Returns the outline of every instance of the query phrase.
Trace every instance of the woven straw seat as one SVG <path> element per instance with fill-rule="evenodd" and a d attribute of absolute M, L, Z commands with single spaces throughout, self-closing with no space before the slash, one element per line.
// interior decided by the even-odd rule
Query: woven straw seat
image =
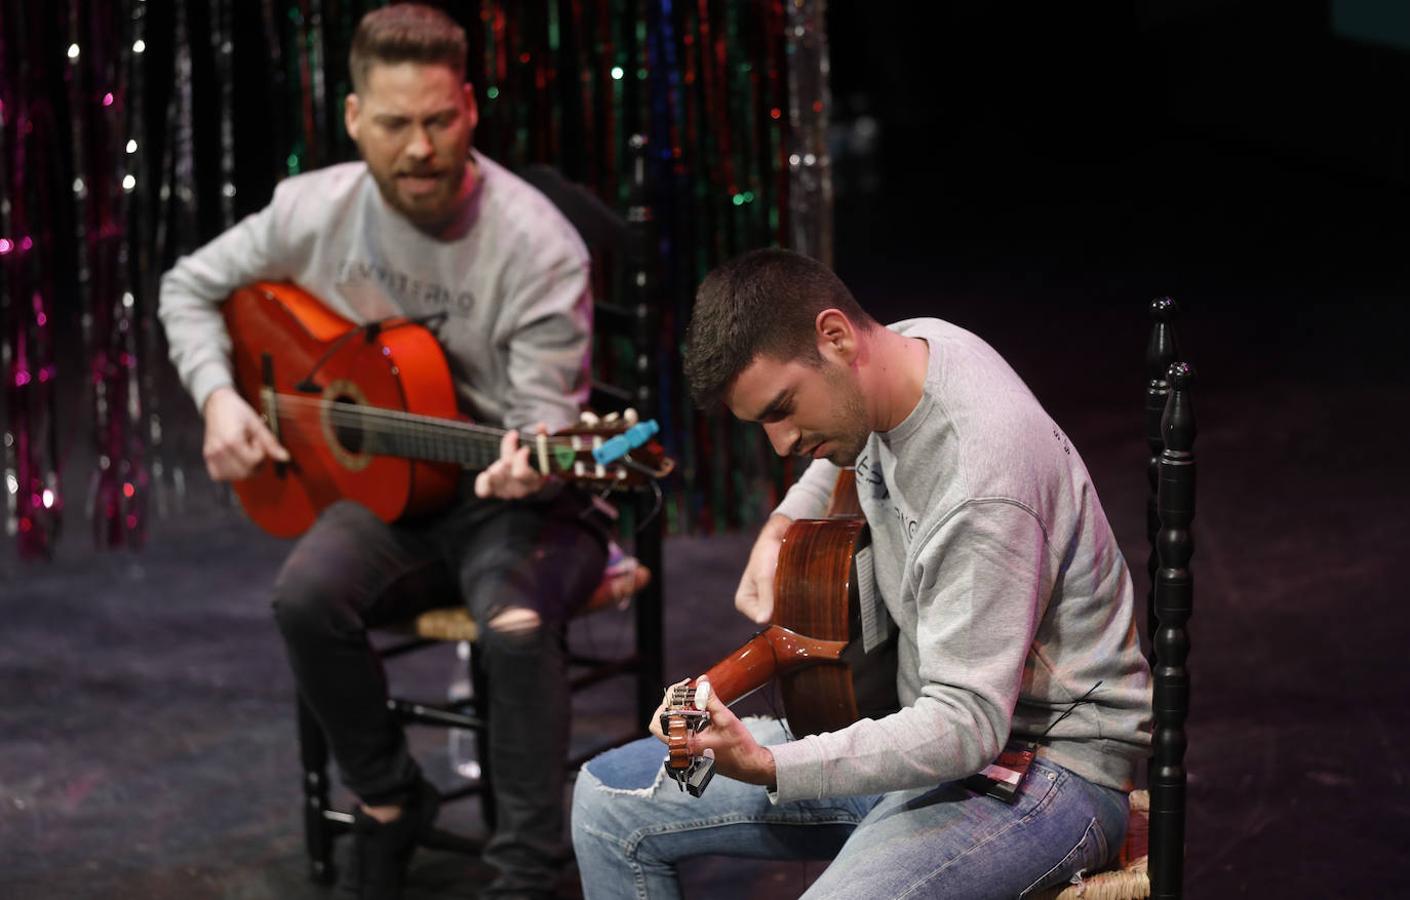
<path fill-rule="evenodd" d="M 603 579 L 589 600 L 576 615 L 581 615 L 606 609 L 610 607 L 625 608 L 634 594 L 646 587 L 651 581 L 651 571 L 630 556 L 613 562 L 605 572 Z M 478 640 L 479 625 L 462 605 L 429 610 L 410 620 L 387 629 L 431 640 L 455 642 Z"/>

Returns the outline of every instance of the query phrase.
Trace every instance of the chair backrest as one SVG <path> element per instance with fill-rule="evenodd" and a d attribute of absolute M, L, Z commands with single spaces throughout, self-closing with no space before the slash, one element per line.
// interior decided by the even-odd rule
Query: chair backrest
<path fill-rule="evenodd" d="M 599 412 L 620 411 L 630 405 L 645 419 L 657 415 L 656 388 L 660 377 L 657 353 L 659 319 L 655 291 L 658 280 L 653 217 L 646 177 L 646 139 L 638 134 L 629 141 L 630 172 L 628 209 L 625 216 L 616 212 L 586 187 L 568 180 L 554 167 L 538 164 L 523 167 L 517 174 L 545 195 L 573 225 L 599 266 L 608 259 L 616 269 L 613 291 L 599 291 L 594 304 L 597 340 L 590 407 Z M 626 354 L 611 352 L 625 348 Z"/>
<path fill-rule="evenodd" d="M 1152 501 L 1148 508 L 1151 584 L 1149 629 L 1154 680 L 1153 704 L 1154 726 L 1149 781 L 1150 808 L 1149 865 L 1152 899 L 1181 897 L 1186 814 L 1185 726 L 1189 705 L 1189 675 L 1186 665 L 1189 643 L 1187 622 L 1192 612 L 1193 584 L 1189 566 L 1193 552 L 1192 527 L 1195 510 L 1195 460 L 1193 450 L 1196 432 L 1191 394 L 1193 372 L 1187 362 L 1179 359 L 1172 321 L 1177 307 L 1168 297 L 1153 302 L 1151 310 L 1156 322 L 1147 353 L 1148 365 L 1165 367 L 1154 371 L 1148 384 L 1146 412 L 1147 439 L 1155 456 L 1151 460 Z M 1159 430 L 1152 430 L 1153 414 L 1159 408 Z"/>
<path fill-rule="evenodd" d="M 1146 350 L 1146 364 L 1147 382 L 1144 421 L 1145 438 L 1149 452 L 1147 471 L 1148 488 L 1146 518 L 1146 533 L 1149 549 L 1146 566 L 1148 575 L 1147 618 L 1150 633 L 1153 637 L 1155 624 L 1154 585 L 1159 562 L 1156 541 L 1160 522 L 1156 507 L 1160 457 L 1164 447 L 1162 423 L 1169 395 L 1168 370 L 1179 357 L 1179 349 L 1173 323 L 1179 309 L 1172 297 L 1160 297 L 1150 302 L 1150 315 L 1154 322 Z M 1154 664 L 1154 646 L 1152 642 L 1147 659 Z"/>
<path fill-rule="evenodd" d="M 628 231 L 626 219 L 612 209 L 586 187 L 564 177 L 558 169 L 544 164 L 532 164 L 516 172 L 520 177 L 546 196 L 575 228 L 590 251 L 596 253 L 604 249 L 619 252 L 625 249 Z"/>
<path fill-rule="evenodd" d="M 590 408 L 600 413 L 619 412 L 631 406 L 644 420 L 658 415 L 657 388 L 659 381 L 659 305 L 655 293 L 659 283 L 653 216 L 647 179 L 647 140 L 638 134 L 629 140 L 630 166 L 628 212 L 621 216 L 584 186 L 568 180 L 557 169 L 542 165 L 528 166 L 516 173 L 546 196 L 573 225 L 599 266 L 606 258 L 616 267 L 613 292 L 598 291 L 595 301 L 595 355 Z M 655 576 L 637 595 L 634 610 L 638 649 L 633 662 L 637 669 L 637 721 L 645 723 L 658 703 L 663 682 L 663 558 L 664 518 L 660 513 L 660 496 L 638 491 L 631 495 L 631 522 L 635 527 L 634 556 Z"/>

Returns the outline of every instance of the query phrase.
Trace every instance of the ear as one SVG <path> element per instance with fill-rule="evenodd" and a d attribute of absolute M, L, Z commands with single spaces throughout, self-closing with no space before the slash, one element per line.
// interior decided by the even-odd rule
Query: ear
<path fill-rule="evenodd" d="M 345 127 L 351 139 L 356 142 L 359 136 L 359 127 L 360 105 L 358 95 L 354 92 L 350 92 L 345 99 Z"/>
<path fill-rule="evenodd" d="M 815 319 L 815 328 L 819 353 L 826 359 L 834 360 L 848 366 L 855 360 L 858 352 L 858 338 L 855 326 L 841 309 L 829 308 L 820 312 Z"/>
<path fill-rule="evenodd" d="M 469 121 L 470 128 L 472 132 L 478 126 L 478 107 L 474 90 L 473 85 L 467 82 L 462 87 L 467 116 Z"/>

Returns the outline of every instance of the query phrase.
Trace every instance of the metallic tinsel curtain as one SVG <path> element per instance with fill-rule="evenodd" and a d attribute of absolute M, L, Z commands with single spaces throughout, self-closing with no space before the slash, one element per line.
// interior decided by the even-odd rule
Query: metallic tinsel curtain
<path fill-rule="evenodd" d="M 90 422 L 96 470 L 85 479 L 95 538 L 101 545 L 141 544 L 150 495 L 160 513 L 180 506 L 184 494 L 183 460 L 165 451 L 157 402 L 168 377 L 155 311 L 158 276 L 176 258 L 263 204 L 278 178 L 356 156 L 342 126 L 347 50 L 357 18 L 380 3 L 361 0 L 127 0 L 35 6 L 20 0 L 0 0 L 0 348 L 5 374 L 6 527 L 27 557 L 51 553 L 62 509 L 60 397 L 88 408 L 63 419 Z M 627 206 L 628 141 L 637 133 L 648 137 L 649 173 L 660 254 L 659 418 L 683 476 L 668 489 L 668 512 L 676 530 L 725 527 L 757 519 L 793 473 L 772 458 L 759 433 L 689 407 L 679 376 L 680 348 L 696 285 L 713 264 L 750 248 L 779 244 L 831 261 L 831 197 L 825 141 L 828 102 L 824 0 L 546 0 L 441 4 L 466 28 L 471 48 L 468 69 L 482 108 L 476 146 L 510 167 L 549 162 L 620 210 Z M 55 315 L 78 323 L 85 365 L 56 365 Z M 601 368 L 632 366 L 632 348 L 604 335 L 595 351 Z M 622 276 L 613 260 L 600 260 L 598 290 L 617 293 Z"/>

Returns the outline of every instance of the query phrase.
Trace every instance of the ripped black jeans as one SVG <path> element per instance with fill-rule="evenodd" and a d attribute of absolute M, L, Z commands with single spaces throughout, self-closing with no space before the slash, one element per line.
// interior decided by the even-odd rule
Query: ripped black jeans
<path fill-rule="evenodd" d="M 458 594 L 482 628 L 476 650 L 490 685 L 488 763 L 493 772 L 498 826 L 483 856 L 501 872 L 496 887 L 517 890 L 549 887 L 564 857 L 562 809 L 569 727 L 565 624 L 601 580 L 606 558 L 606 521 L 582 493 L 567 487 L 550 500 L 509 502 L 477 499 L 463 488 L 459 504 L 436 516 L 386 525 L 360 505 L 344 501 L 329 507 L 297 544 L 281 569 L 274 588 L 274 611 L 301 695 L 322 726 L 347 786 L 368 805 L 396 803 L 408 797 L 420 774 L 399 725 L 386 706 L 387 688 L 383 670 L 369 643 L 366 628 L 409 618 Z M 499 612 L 517 606 L 538 612 L 542 625 L 526 631 L 497 631 L 487 625 Z"/>

